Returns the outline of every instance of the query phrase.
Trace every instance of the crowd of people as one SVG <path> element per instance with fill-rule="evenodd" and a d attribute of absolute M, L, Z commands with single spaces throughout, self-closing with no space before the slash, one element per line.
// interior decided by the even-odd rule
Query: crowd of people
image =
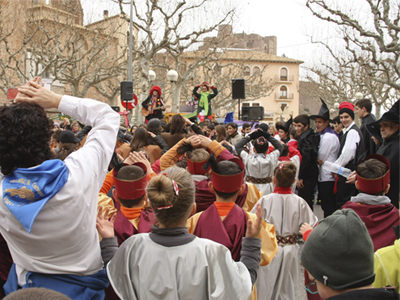
<path fill-rule="evenodd" d="M 0 158 L 2 197 L 0 204 L 0 297 L 7 299 L 235 299 L 295 299 L 302 265 L 304 269 L 304 286 L 308 299 L 399 299 L 400 284 L 399 199 L 399 101 L 378 120 L 371 114 L 372 103 L 367 99 L 340 103 L 338 117 L 332 120 L 327 106 L 321 99 L 321 107 L 317 115 L 299 115 L 275 124 L 244 123 L 240 131 L 236 122 L 219 124 L 212 119 L 211 103 L 219 90 L 205 82 L 194 88 L 193 93 L 198 100 L 197 110 L 191 115 L 176 114 L 166 123 L 163 114 L 165 107 L 160 87 L 154 86 L 142 105 L 146 123 L 129 126 L 120 123 L 120 116 L 106 104 L 95 100 L 58 95 L 42 87 L 38 77 L 20 88 L 14 103 L 0 108 Z M 44 111 L 52 107 L 78 121 L 65 118 L 59 123 L 49 120 Z M 325 217 L 319 220 L 314 212 L 316 204 L 321 205 Z M 355 114 L 363 121 L 360 129 L 355 122 Z"/>

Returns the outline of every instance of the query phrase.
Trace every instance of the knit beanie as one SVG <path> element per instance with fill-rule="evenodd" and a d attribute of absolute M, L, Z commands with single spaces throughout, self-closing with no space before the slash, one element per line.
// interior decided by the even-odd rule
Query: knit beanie
<path fill-rule="evenodd" d="M 301 255 L 301 261 L 305 269 L 317 280 L 329 287 L 335 290 L 362 287 L 373 283 L 375 279 L 374 268 L 374 250 L 372 241 L 366 227 L 357 214 L 352 209 L 343 209 L 322 220 L 311 233 L 304 245 Z"/>
<path fill-rule="evenodd" d="M 343 113 L 348 113 L 352 118 L 354 121 L 354 104 L 353 104 L 349 102 L 341 102 L 339 106 L 339 115 Z"/>

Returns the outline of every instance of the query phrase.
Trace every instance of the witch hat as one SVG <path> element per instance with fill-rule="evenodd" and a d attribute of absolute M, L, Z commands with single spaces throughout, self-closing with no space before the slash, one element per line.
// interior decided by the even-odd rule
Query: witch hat
<path fill-rule="evenodd" d="M 330 120 L 330 116 L 329 109 L 325 102 L 324 102 L 322 98 L 320 98 L 322 104 L 320 108 L 319 113 L 317 115 L 313 115 L 309 117 L 310 119 L 315 120 L 315 118 L 321 118 L 325 120 Z"/>
<path fill-rule="evenodd" d="M 383 140 L 380 133 L 380 122 L 386 121 L 391 122 L 393 122 L 399 124 L 400 114 L 400 98 L 392 107 L 388 112 L 384 113 L 380 119 L 372 123 L 366 125 L 368 131 L 376 138 L 377 138 L 382 144 Z"/>
<path fill-rule="evenodd" d="M 276 128 L 277 130 L 281 129 L 285 131 L 287 133 L 288 133 L 293 122 L 293 119 L 291 115 L 291 118 L 285 123 L 283 124 L 285 125 L 277 125 Z"/>

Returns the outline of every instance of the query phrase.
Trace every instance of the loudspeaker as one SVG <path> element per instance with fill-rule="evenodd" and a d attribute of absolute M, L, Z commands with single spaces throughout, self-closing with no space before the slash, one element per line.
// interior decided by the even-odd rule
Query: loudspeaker
<path fill-rule="evenodd" d="M 134 101 L 133 98 L 133 82 L 131 81 L 122 81 L 121 84 L 121 100 L 124 101 L 130 102 Z"/>
<path fill-rule="evenodd" d="M 264 118 L 264 107 L 260 106 L 251 107 L 247 106 L 243 106 L 242 109 L 242 119 L 243 121 L 247 121 L 263 120 Z"/>
<path fill-rule="evenodd" d="M 245 93 L 245 79 L 232 79 L 232 99 L 244 99 L 246 98 Z"/>

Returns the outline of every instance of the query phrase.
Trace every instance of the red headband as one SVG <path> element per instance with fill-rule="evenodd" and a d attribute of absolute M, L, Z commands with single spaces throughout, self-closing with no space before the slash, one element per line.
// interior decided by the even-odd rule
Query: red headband
<path fill-rule="evenodd" d="M 191 174 L 202 175 L 203 175 L 209 171 L 210 167 L 206 169 L 207 170 L 202 169 L 203 165 L 207 163 L 208 161 L 208 159 L 205 160 L 200 162 L 195 162 L 191 161 L 187 156 L 187 169 Z"/>
<path fill-rule="evenodd" d="M 382 176 L 378 178 L 368 179 L 369 178 L 364 178 L 360 176 L 357 174 L 357 183 L 360 190 L 365 193 L 370 194 L 376 194 L 381 192 L 387 187 L 390 182 L 390 164 L 388 160 L 384 157 L 380 155 L 376 154 L 373 154 L 368 156 L 361 162 L 363 162 L 369 159 L 376 159 L 382 162 L 386 165 L 388 166 L 388 171 Z"/>
<path fill-rule="evenodd" d="M 132 200 L 137 199 L 141 197 L 145 194 L 147 185 L 147 169 L 145 165 L 140 162 L 132 164 L 141 168 L 142 168 L 144 172 L 144 176 L 138 179 L 132 180 L 125 180 L 116 178 L 118 171 L 113 170 L 114 182 L 115 187 L 117 195 L 122 199 L 127 200 Z"/>
<path fill-rule="evenodd" d="M 231 161 L 237 164 L 242 170 L 242 172 L 237 174 L 231 175 L 223 175 L 216 173 L 213 171 L 210 173 L 212 174 L 211 179 L 214 189 L 220 192 L 229 193 L 235 192 L 238 191 L 243 183 L 244 173 L 244 165 L 242 160 L 238 157 L 233 157 L 227 160 Z"/>

